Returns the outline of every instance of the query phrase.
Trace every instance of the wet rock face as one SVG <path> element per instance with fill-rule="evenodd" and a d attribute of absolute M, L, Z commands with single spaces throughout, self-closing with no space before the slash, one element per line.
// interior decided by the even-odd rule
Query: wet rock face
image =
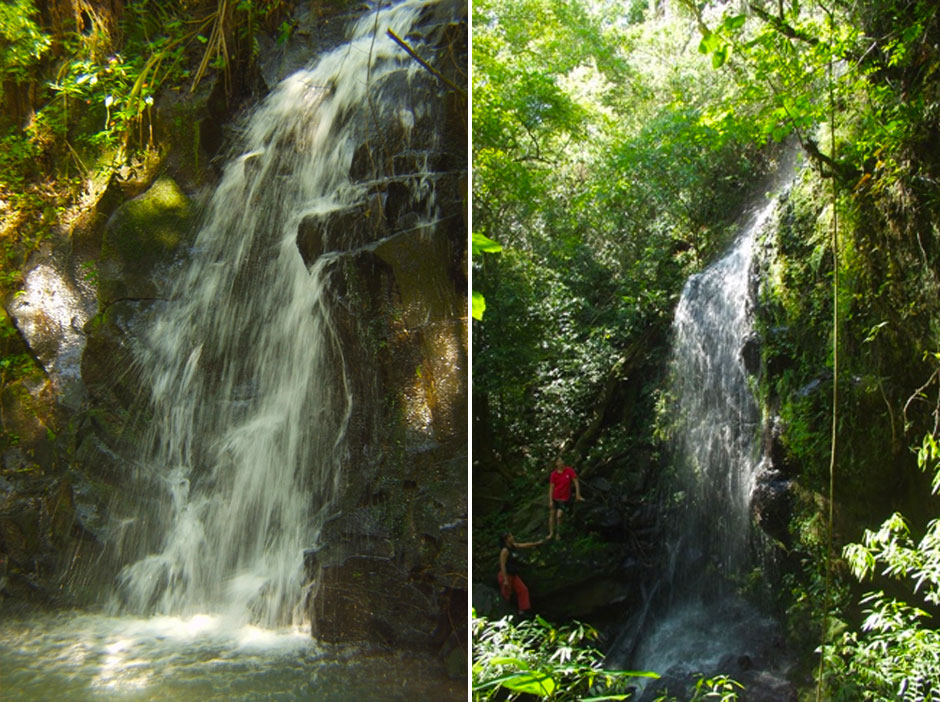
<path fill-rule="evenodd" d="M 775 471 L 768 471 L 759 475 L 754 489 L 751 496 L 751 509 L 757 523 L 763 531 L 779 542 L 785 545 L 790 543 L 789 525 L 792 509 L 792 483 L 780 473 Z"/>
<path fill-rule="evenodd" d="M 93 289 L 86 277 L 86 272 L 66 251 L 46 246 L 31 258 L 28 271 L 24 274 L 24 288 L 8 303 L 7 308 L 29 349 L 45 370 L 62 404 L 77 410 L 83 401 L 85 393 L 80 374 L 80 363 L 85 343 L 83 326 L 96 310 L 96 301 Z"/>
<path fill-rule="evenodd" d="M 744 341 L 741 351 L 741 357 L 747 372 L 750 376 L 756 376 L 760 373 L 761 357 L 761 341 L 759 335 L 752 332 Z"/>
<path fill-rule="evenodd" d="M 44 476 L 35 464 L 29 464 L 0 480 L 0 609 L 6 599 L 44 604 L 54 604 L 63 600 L 49 576 L 62 571 L 75 554 L 83 536 L 81 522 L 76 519 L 76 508 L 71 481 L 66 477 Z M 8 451 L 4 459 L 5 464 L 20 460 Z"/>
<path fill-rule="evenodd" d="M 453 90 L 425 70 L 391 74 L 379 88 L 402 104 L 396 119 L 371 124 L 353 158 L 349 176 L 368 190 L 363 204 L 343 211 L 308 216 L 300 223 L 296 244 L 308 267 L 327 252 L 348 254 L 335 295 L 368 310 L 358 329 L 350 323 L 342 332 L 350 366 L 375 368 L 374 386 L 357 388 L 356 395 L 373 398 L 369 408 L 350 419 L 360 451 L 349 459 L 354 468 L 336 510 L 342 515 L 325 526 L 324 546 L 308 563 L 309 575 L 319 584 L 309 604 L 314 635 L 327 641 L 364 641 L 437 650 L 442 656 L 464 658 L 467 592 L 467 446 L 466 155 L 466 114 Z M 454 82 L 465 84 L 465 77 L 451 67 L 466 66 L 466 24 L 432 14 L 422 31 L 436 39 L 437 65 Z"/>
<path fill-rule="evenodd" d="M 793 495 L 792 471 L 787 459 L 786 451 L 782 441 L 783 426 L 779 417 L 774 417 L 766 425 L 762 442 L 762 463 L 751 496 L 751 513 L 759 527 L 767 534 L 780 543 L 786 545 L 790 543 L 789 525 L 792 513 Z"/>

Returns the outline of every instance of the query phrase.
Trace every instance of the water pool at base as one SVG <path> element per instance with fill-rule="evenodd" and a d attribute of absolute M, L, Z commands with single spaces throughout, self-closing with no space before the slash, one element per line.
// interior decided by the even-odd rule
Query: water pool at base
<path fill-rule="evenodd" d="M 312 700 L 319 702 L 350 702 L 354 700 L 466 700 L 466 681 L 448 679 L 441 664 L 433 657 L 348 646 L 331 646 L 318 643 L 299 630 L 270 631 L 248 626 L 233 628 L 216 616 L 133 618 L 74 612 L 5 614 L 0 622 L 0 700 L 31 702 L 183 702 L 250 702 Z"/>

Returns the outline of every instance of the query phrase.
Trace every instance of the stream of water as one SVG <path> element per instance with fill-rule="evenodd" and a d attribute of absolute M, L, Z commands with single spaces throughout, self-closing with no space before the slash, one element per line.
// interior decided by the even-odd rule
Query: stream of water
<path fill-rule="evenodd" d="M 363 371 L 346 362 L 330 281 L 332 263 L 344 252 L 371 242 L 346 240 L 336 231 L 315 260 L 305 261 L 298 250 L 298 230 L 305 218 L 349 210 L 369 197 L 368 185 L 349 179 L 355 151 L 377 124 L 397 123 L 404 134 L 416 123 L 414 101 L 396 101 L 394 91 L 372 89 L 392 72 L 407 76 L 423 69 L 387 36 L 387 29 L 404 38 L 435 1 L 404 0 L 366 13 L 350 28 L 348 41 L 284 80 L 241 128 L 243 135 L 210 203 L 190 259 L 173 282 L 169 301 L 155 308 L 151 328 L 136 355 L 153 400 L 140 421 L 147 427 L 130 487 L 112 504 L 109 555 L 119 567 L 114 591 L 99 612 L 23 613 L 0 622 L 0 697 L 5 700 L 361 700 L 463 699 L 467 688 L 444 678 L 436 662 L 419 656 L 317 644 L 311 637 L 305 599 L 314 586 L 304 568 L 303 551 L 318 548 L 321 529 L 344 478 L 348 423 L 357 402 L 350 377 Z M 414 180 L 434 217 L 432 185 L 418 174 Z"/>

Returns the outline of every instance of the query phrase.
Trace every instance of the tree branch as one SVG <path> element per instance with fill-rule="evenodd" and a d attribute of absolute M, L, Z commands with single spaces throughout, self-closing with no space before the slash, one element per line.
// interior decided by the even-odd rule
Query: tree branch
<path fill-rule="evenodd" d="M 802 147 L 810 157 L 820 168 L 820 172 L 823 177 L 834 177 L 844 183 L 852 182 L 858 179 L 862 173 L 859 169 L 852 165 L 843 161 L 837 161 L 820 151 L 815 141 L 810 138 L 801 139 Z"/>
<path fill-rule="evenodd" d="M 414 59 L 423 67 L 440 80 L 451 89 L 465 96 L 466 92 L 442 74 L 423 59 L 395 33 L 392 29 L 387 29 L 387 35 L 400 46 Z"/>
<path fill-rule="evenodd" d="M 764 21 L 769 24 L 780 33 L 788 38 L 801 41 L 813 46 L 820 43 L 819 38 L 807 34 L 793 27 L 784 20 L 782 15 L 779 17 L 771 14 L 751 1 L 748 6 L 754 14 Z"/>

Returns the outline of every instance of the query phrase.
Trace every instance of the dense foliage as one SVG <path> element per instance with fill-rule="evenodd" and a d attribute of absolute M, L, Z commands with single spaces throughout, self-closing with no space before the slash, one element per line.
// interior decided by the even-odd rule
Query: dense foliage
<path fill-rule="evenodd" d="M 637 677 L 656 678 L 656 674 L 648 673 L 603 670 L 603 655 L 595 648 L 600 634 L 593 628 L 581 623 L 555 627 L 540 617 L 533 620 L 514 621 L 510 616 L 494 621 L 474 616 L 472 621 L 474 645 L 473 660 L 473 699 L 481 702 L 492 699 L 516 699 L 523 695 L 533 695 L 539 698 L 561 702 L 569 700 L 617 700 L 628 699 Z"/>
<path fill-rule="evenodd" d="M 62 0 L 38 4 L 32 0 L 16 0 L 0 5 L 0 269 L 0 295 L 15 293 L 25 262 L 45 241 L 67 239 L 76 227 L 86 225 L 115 175 L 124 181 L 155 171 L 173 137 L 168 124 L 159 125 L 157 98 L 191 95 L 209 73 L 220 77 L 220 100 L 234 99 L 248 88 L 256 55 L 255 32 L 265 25 L 273 32 L 288 6 L 280 0 L 181 0 L 166 2 L 113 0 L 108 3 Z M 0 327 L 5 381 L 39 371 L 18 341 L 11 321 L 4 315 Z M 191 147 L 198 161 L 199 142 Z"/>
<path fill-rule="evenodd" d="M 936 604 L 907 605 L 903 597 L 871 595 L 866 616 L 854 608 L 859 593 L 839 544 L 861 539 L 863 531 L 900 510 L 908 520 L 891 519 L 865 546 L 872 559 L 900 569 L 891 558 L 931 551 L 937 505 L 909 447 L 917 436 L 936 432 L 940 210 L 940 11 L 926 0 L 695 2 L 613 4 L 541 0 L 510 6 L 486 1 L 475 5 L 474 100 L 474 230 L 503 245 L 499 253 L 476 252 L 473 286 L 486 298 L 486 313 L 474 326 L 475 484 L 501 486 L 509 495 L 484 503 L 490 510 L 477 528 L 512 518 L 499 505 L 517 505 L 560 447 L 584 469 L 653 493 L 657 482 L 630 477 L 647 465 L 659 471 L 657 418 L 671 314 L 680 286 L 724 246 L 735 217 L 782 142 L 796 142 L 808 166 L 793 187 L 776 231 L 763 244 L 768 253 L 756 321 L 762 344 L 757 392 L 767 415 L 778 416 L 781 467 L 791 484 L 792 520 L 789 537 L 777 545 L 782 578 L 773 589 L 807 673 L 814 670 L 814 650 L 849 630 L 822 681 L 834 699 L 915 699 L 919 685 L 935 685 L 935 631 L 921 612 L 935 613 Z M 872 681 L 868 698 L 848 683 L 856 674 Z M 917 562 L 923 590 L 932 560 Z"/>
<path fill-rule="evenodd" d="M 475 260 L 474 289 L 487 300 L 486 321 L 474 329 L 474 399 L 483 438 L 473 453 L 482 460 L 531 458 L 533 466 L 542 465 L 565 443 L 581 458 L 600 458 L 623 450 L 621 437 L 596 431 L 613 402 L 609 388 L 640 371 L 661 340 L 684 277 L 708 260 L 727 240 L 727 228 L 747 191 L 746 182 L 764 168 L 745 121 L 731 123 L 716 105 L 739 93 L 730 76 L 713 71 L 710 61 L 689 43 L 686 19 L 630 23 L 609 10 L 574 1 L 538 0 L 524 3 L 479 2 L 474 4 L 474 91 L 473 96 L 474 230 L 505 247 L 500 254 L 481 253 Z M 651 398 L 647 389 L 639 400 L 648 412 Z"/>
<path fill-rule="evenodd" d="M 854 575 L 861 581 L 874 577 L 903 583 L 903 599 L 880 590 L 867 593 L 861 601 L 865 608 L 865 618 L 860 627 L 845 632 L 826 652 L 833 669 L 828 681 L 834 699 L 887 701 L 894 700 L 915 701 L 935 698 L 940 688 L 940 634 L 928 624 L 930 616 L 927 609 L 936 610 L 940 603 L 940 519 L 932 519 L 920 539 L 915 544 L 909 522 L 899 513 L 895 513 L 875 531 L 866 530 L 862 543 L 848 544 L 843 551 Z M 918 455 L 919 465 L 932 474 L 933 494 L 940 492 L 940 448 L 934 435 L 927 434 Z"/>

